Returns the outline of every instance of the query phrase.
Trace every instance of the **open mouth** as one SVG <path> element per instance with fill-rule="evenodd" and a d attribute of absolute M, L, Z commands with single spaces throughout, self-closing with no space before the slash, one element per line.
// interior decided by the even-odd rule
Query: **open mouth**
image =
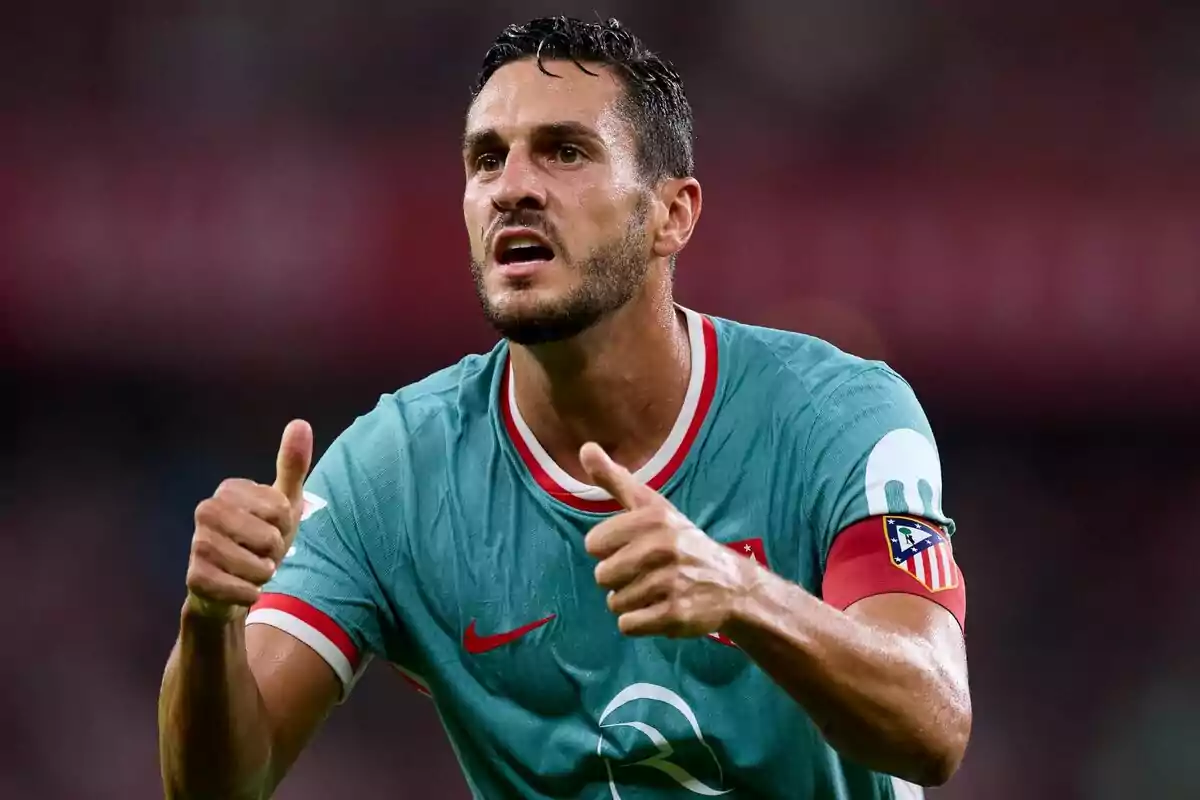
<path fill-rule="evenodd" d="M 497 262 L 502 265 L 510 265 L 548 261 L 554 259 L 554 252 L 548 245 L 537 237 L 526 235 L 516 235 L 503 238 L 499 243 L 496 255 Z"/>

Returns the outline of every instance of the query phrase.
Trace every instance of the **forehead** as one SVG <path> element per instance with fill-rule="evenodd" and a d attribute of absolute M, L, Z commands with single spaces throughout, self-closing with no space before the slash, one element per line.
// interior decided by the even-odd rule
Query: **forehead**
<path fill-rule="evenodd" d="M 620 135 L 621 124 L 615 109 L 624 89 L 610 67 L 591 64 L 585 65 L 592 74 L 587 74 L 571 61 L 545 60 L 544 65 L 553 75 L 546 75 L 531 57 L 503 66 L 493 74 L 478 95 L 467 114 L 466 132 L 492 129 L 509 138 L 543 125 L 565 122 L 577 122 L 596 129 L 606 140 Z"/>

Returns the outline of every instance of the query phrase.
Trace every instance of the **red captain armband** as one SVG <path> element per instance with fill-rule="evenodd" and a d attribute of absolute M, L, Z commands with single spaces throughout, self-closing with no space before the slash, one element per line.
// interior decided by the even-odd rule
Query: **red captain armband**
<path fill-rule="evenodd" d="M 872 517 L 849 526 L 836 536 L 828 557 L 822 585 L 823 598 L 827 603 L 843 610 L 859 600 L 875 595 L 898 592 L 925 597 L 946 608 L 965 629 L 966 600 L 964 579 L 955 561 L 949 537 L 941 527 L 917 517 L 889 515 Z"/>

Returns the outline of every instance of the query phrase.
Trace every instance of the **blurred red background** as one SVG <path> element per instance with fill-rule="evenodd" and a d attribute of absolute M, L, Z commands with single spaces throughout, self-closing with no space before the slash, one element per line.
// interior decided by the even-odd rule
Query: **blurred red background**
<path fill-rule="evenodd" d="M 977 719 L 970 754 L 942 798 L 1200 797 L 1200 662 L 1192 554 L 1200 429 L 1200 11 L 1116 0 L 1059 8 L 1031 2 L 933 4 L 872 0 L 650 6 L 626 0 L 601 4 L 679 65 L 697 113 L 698 173 L 707 193 L 700 231 L 678 266 L 680 302 L 713 314 L 819 334 L 860 355 L 886 359 L 914 383 L 938 434 L 960 558 L 972 584 L 968 633 Z M 585 3 L 261 3 L 109 0 L 5 7 L 0 20 L 0 355 L 15 407 L 5 462 L 0 572 L 9 601 L 3 701 L 16 743 L 0 753 L 0 797 L 125 798 L 157 796 L 154 701 L 182 599 L 191 509 L 227 475 L 267 477 L 281 425 L 296 415 L 313 420 L 321 448 L 379 395 L 493 342 L 475 307 L 459 208 L 458 132 L 477 61 L 501 25 L 543 13 L 597 13 Z M 283 798 L 467 796 L 431 705 L 378 669 L 334 718 L 278 794 Z"/>

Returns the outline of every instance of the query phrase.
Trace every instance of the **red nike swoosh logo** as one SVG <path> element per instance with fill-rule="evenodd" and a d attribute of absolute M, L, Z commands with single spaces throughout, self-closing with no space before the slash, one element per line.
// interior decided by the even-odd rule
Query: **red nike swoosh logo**
<path fill-rule="evenodd" d="M 476 622 L 474 618 L 469 624 L 463 635 L 463 643 L 466 650 L 472 654 L 481 654 L 505 645 L 550 622 L 556 615 L 552 614 L 542 619 L 532 622 L 510 631 L 483 636 L 476 634 Z"/>

